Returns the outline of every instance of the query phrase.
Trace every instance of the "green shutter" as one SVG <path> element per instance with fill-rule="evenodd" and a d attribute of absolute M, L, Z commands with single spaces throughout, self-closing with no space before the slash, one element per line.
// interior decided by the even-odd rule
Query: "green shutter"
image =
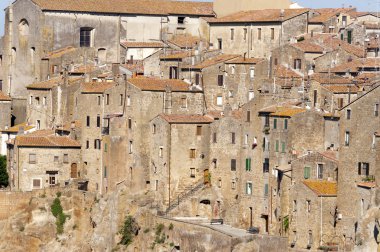
<path fill-rule="evenodd" d="M 276 140 L 276 144 L 275 149 L 276 152 L 279 152 L 279 140 Z"/>
<path fill-rule="evenodd" d="M 107 168 L 108 167 L 104 166 L 104 178 L 107 178 Z"/>
<path fill-rule="evenodd" d="M 310 167 L 304 167 L 304 177 L 305 179 L 309 179 L 310 177 Z"/>
<path fill-rule="evenodd" d="M 285 153 L 285 142 L 282 142 L 282 153 Z"/>
<path fill-rule="evenodd" d="M 284 129 L 288 129 L 288 119 L 285 119 L 284 122 Z"/>
<path fill-rule="evenodd" d="M 277 127 L 277 120 L 275 117 L 273 124 L 273 129 L 276 129 Z"/>
<path fill-rule="evenodd" d="M 248 162 L 249 162 L 247 157 L 246 160 L 246 171 L 248 171 Z"/>
<path fill-rule="evenodd" d="M 268 192 L 269 188 L 268 189 L 268 184 L 265 184 L 264 191 L 264 196 L 268 196 Z"/>
<path fill-rule="evenodd" d="M 251 171 L 251 158 L 246 158 L 246 171 Z"/>
<path fill-rule="evenodd" d="M 251 158 L 249 158 L 248 161 L 249 167 L 249 171 L 251 171 Z"/>

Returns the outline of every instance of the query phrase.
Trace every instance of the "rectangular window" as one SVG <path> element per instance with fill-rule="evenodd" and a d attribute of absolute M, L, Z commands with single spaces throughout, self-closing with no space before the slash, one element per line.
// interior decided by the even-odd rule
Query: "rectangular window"
<path fill-rule="evenodd" d="M 159 150 L 159 157 L 161 157 L 162 159 L 163 155 L 163 147 L 160 147 Z"/>
<path fill-rule="evenodd" d="M 86 119 L 86 126 L 89 127 L 90 127 L 90 116 L 87 116 Z"/>
<path fill-rule="evenodd" d="M 346 119 L 349 120 L 351 119 L 351 109 L 347 109 L 346 114 Z"/>
<path fill-rule="evenodd" d="M 231 171 L 236 171 L 236 159 L 231 159 Z"/>
<path fill-rule="evenodd" d="M 133 141 L 129 141 L 129 153 L 132 154 L 133 152 Z"/>
<path fill-rule="evenodd" d="M 29 163 L 32 164 L 36 164 L 37 163 L 36 158 L 36 154 L 29 154 Z"/>
<path fill-rule="evenodd" d="M 89 141 L 90 140 L 87 140 L 86 143 L 86 149 L 89 149 L 89 144 L 90 146 Z"/>
<path fill-rule="evenodd" d="M 237 182 L 233 181 L 231 183 L 231 189 L 234 190 L 236 189 L 236 183 Z"/>
<path fill-rule="evenodd" d="M 244 28 L 243 31 L 243 38 L 245 42 L 247 38 L 247 34 L 248 32 L 247 28 Z"/>
<path fill-rule="evenodd" d="M 178 67 L 172 66 L 169 68 L 169 79 L 178 79 Z"/>
<path fill-rule="evenodd" d="M 99 139 L 95 139 L 94 142 L 94 149 L 101 149 L 101 140 Z"/>
<path fill-rule="evenodd" d="M 246 185 L 246 193 L 247 195 L 251 195 L 252 193 L 252 182 L 247 182 Z"/>
<path fill-rule="evenodd" d="M 109 105 L 110 103 L 110 98 L 109 94 L 106 94 L 106 105 Z"/>
<path fill-rule="evenodd" d="M 361 162 L 359 162 L 358 165 L 358 175 L 362 175 L 369 176 L 369 163 Z"/>
<path fill-rule="evenodd" d="M 55 175 L 51 174 L 49 176 L 49 185 L 52 186 L 56 185 L 56 179 Z"/>
<path fill-rule="evenodd" d="M 345 146 L 349 146 L 350 142 L 350 133 L 351 132 L 347 131 L 345 133 Z"/>
<path fill-rule="evenodd" d="M 293 200 L 293 212 L 297 212 L 297 201 L 295 200 Z"/>
<path fill-rule="evenodd" d="M 33 179 L 33 189 L 40 189 L 41 187 L 41 179 Z"/>
<path fill-rule="evenodd" d="M 309 214 L 311 210 L 311 202 L 312 201 L 308 200 L 306 202 L 306 210 Z"/>
<path fill-rule="evenodd" d="M 281 144 L 282 148 L 281 152 L 284 153 L 285 153 L 286 146 L 285 142 L 282 142 L 282 146 Z"/>
<path fill-rule="evenodd" d="M 196 129 L 196 134 L 197 136 L 201 136 L 202 134 L 202 126 L 197 126 Z"/>
<path fill-rule="evenodd" d="M 294 59 L 294 69 L 299 70 L 300 70 L 302 66 L 302 62 L 301 59 Z"/>
<path fill-rule="evenodd" d="M 246 171 L 251 171 L 251 158 L 246 158 Z"/>
<path fill-rule="evenodd" d="M 377 117 L 379 116 L 379 104 L 375 104 L 374 109 L 374 116 Z"/>
<path fill-rule="evenodd" d="M 97 115 L 97 126 L 99 129 L 100 125 L 100 115 Z"/>
<path fill-rule="evenodd" d="M 271 28 L 271 40 L 274 40 L 275 38 L 275 29 L 273 28 Z"/>
<path fill-rule="evenodd" d="M 323 179 L 323 164 L 318 164 L 317 167 L 317 171 L 318 179 Z"/>
<path fill-rule="evenodd" d="M 195 75 L 195 84 L 198 86 L 200 83 L 200 75 L 201 74 L 197 73 Z"/>
<path fill-rule="evenodd" d="M 234 144 L 236 143 L 235 134 L 235 132 L 231 132 L 231 143 Z"/>
<path fill-rule="evenodd" d="M 275 151 L 278 152 L 279 152 L 279 140 L 276 140 L 275 147 Z"/>
<path fill-rule="evenodd" d="M 247 111 L 247 122 L 250 122 L 251 120 L 251 115 L 250 111 Z"/>
<path fill-rule="evenodd" d="M 262 29 L 260 28 L 259 27 L 257 32 L 258 32 L 257 38 L 258 36 L 258 40 L 261 40 L 262 36 Z"/>
<path fill-rule="evenodd" d="M 266 184 L 264 186 L 264 197 L 267 197 L 268 195 L 269 190 L 269 186 L 270 185 Z"/>
<path fill-rule="evenodd" d="M 277 121 L 276 117 L 273 121 L 273 129 L 276 129 L 277 127 Z"/>
<path fill-rule="evenodd" d="M 43 97 L 43 105 L 45 105 L 46 107 L 47 103 L 47 97 Z"/>
<path fill-rule="evenodd" d="M 304 179 L 309 179 L 310 177 L 310 167 L 304 167 Z"/>
<path fill-rule="evenodd" d="M 223 84 L 224 76 L 222 75 L 218 75 L 218 86 L 223 86 Z"/>
<path fill-rule="evenodd" d="M 120 94 L 119 98 L 120 96 L 120 106 L 122 106 L 124 102 L 124 98 L 123 94 Z"/>
<path fill-rule="evenodd" d="M 249 101 L 253 99 L 254 97 L 254 91 L 250 90 L 248 93 L 248 99 Z"/>
<path fill-rule="evenodd" d="M 54 162 L 57 163 L 59 162 L 59 157 L 58 156 L 54 156 Z"/>
<path fill-rule="evenodd" d="M 223 97 L 220 95 L 218 95 L 217 98 L 217 106 L 222 106 L 223 104 Z"/>
<path fill-rule="evenodd" d="M 128 118 L 128 129 L 131 130 L 132 128 L 132 119 L 130 118 Z"/>
<path fill-rule="evenodd" d="M 33 96 L 30 96 L 29 99 L 29 104 L 32 104 L 33 102 Z"/>
<path fill-rule="evenodd" d="M 338 107 L 340 110 L 343 106 L 343 100 L 344 102 L 343 98 L 338 98 Z"/>
<path fill-rule="evenodd" d="M 250 78 L 252 81 L 255 77 L 255 68 L 250 68 Z"/>
<path fill-rule="evenodd" d="M 195 157 L 196 159 L 196 149 L 190 149 L 190 158 L 194 159 Z"/>
<path fill-rule="evenodd" d="M 234 29 L 231 29 L 230 32 L 230 36 L 231 40 L 234 40 Z"/>
<path fill-rule="evenodd" d="M 186 97 L 182 97 L 181 100 L 181 108 L 187 108 L 187 98 Z"/>
<path fill-rule="evenodd" d="M 218 49 L 221 50 L 223 49 L 223 46 L 222 39 L 218 39 Z"/>
<path fill-rule="evenodd" d="M 269 158 L 265 158 L 264 160 L 263 167 L 263 173 L 268 173 L 269 171 Z"/>
<path fill-rule="evenodd" d="M 181 16 L 179 17 L 178 18 L 178 24 L 184 24 L 185 17 Z"/>
<path fill-rule="evenodd" d="M 104 171 L 103 178 L 107 178 L 107 168 L 108 167 L 104 166 Z"/>
<path fill-rule="evenodd" d="M 84 27 L 85 28 L 80 28 L 80 47 L 91 47 L 91 38 L 92 28 Z"/>
<path fill-rule="evenodd" d="M 104 143 L 104 152 L 107 152 L 108 150 L 108 144 L 106 143 Z"/>
<path fill-rule="evenodd" d="M 196 172 L 195 168 L 190 168 L 190 176 L 191 178 L 195 178 L 195 170 Z"/>
<path fill-rule="evenodd" d="M 68 156 L 68 154 L 64 154 L 63 157 L 63 163 L 69 163 Z"/>
<path fill-rule="evenodd" d="M 287 130 L 288 128 L 288 119 L 284 119 L 284 129 Z"/>
<path fill-rule="evenodd" d="M 213 143 L 217 143 L 217 133 L 214 132 L 213 135 Z"/>
<path fill-rule="evenodd" d="M 127 106 L 131 106 L 131 97 L 129 96 L 127 96 Z"/>
<path fill-rule="evenodd" d="M 97 96 L 97 104 L 100 105 L 101 105 L 101 96 Z"/>

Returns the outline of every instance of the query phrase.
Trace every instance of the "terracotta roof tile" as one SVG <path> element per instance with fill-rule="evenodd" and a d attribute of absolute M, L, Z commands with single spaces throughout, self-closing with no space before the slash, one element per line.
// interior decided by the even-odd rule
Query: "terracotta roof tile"
<path fill-rule="evenodd" d="M 306 186 L 316 194 L 319 196 L 322 196 L 333 197 L 337 196 L 337 183 L 335 182 L 324 181 L 310 180 L 306 180 L 302 183 Z"/>
<path fill-rule="evenodd" d="M 210 58 L 209 58 L 198 64 L 192 65 L 182 66 L 182 69 L 188 68 L 195 69 L 203 69 L 217 64 L 222 63 L 235 58 L 237 58 L 240 56 L 236 55 L 221 54 L 214 57 Z"/>
<path fill-rule="evenodd" d="M 141 61 L 135 60 L 137 61 L 133 61 L 133 63 L 122 64 L 121 67 L 123 67 L 127 69 L 132 72 L 138 73 L 139 74 L 143 74 L 144 72 L 144 68 L 143 61 Z"/>
<path fill-rule="evenodd" d="M 367 188 L 374 188 L 376 187 L 376 183 L 374 182 L 359 182 L 358 181 L 357 186 Z"/>
<path fill-rule="evenodd" d="M 160 42 L 139 42 L 129 41 L 125 41 L 120 43 L 124 48 L 162 48 L 167 46 L 164 43 Z"/>
<path fill-rule="evenodd" d="M 53 78 L 49 80 L 35 83 L 31 84 L 27 86 L 27 89 L 51 89 L 54 87 L 60 85 L 58 84 L 63 84 L 63 77 L 61 76 L 59 77 Z M 74 78 L 69 78 L 68 84 L 70 85 L 78 81 L 82 80 L 82 78 L 78 77 Z"/>
<path fill-rule="evenodd" d="M 45 55 L 44 59 L 49 59 L 58 58 L 68 53 L 76 51 L 77 49 L 73 47 L 69 46 L 70 47 L 67 47 L 50 52 Z"/>
<path fill-rule="evenodd" d="M 333 93 L 357 93 L 359 91 L 359 87 L 358 87 L 354 85 L 322 85 L 323 88 L 328 90 Z"/>
<path fill-rule="evenodd" d="M 282 18 L 281 14 L 281 10 L 277 9 L 267 9 L 265 10 L 258 10 L 244 11 L 236 13 L 220 18 L 216 18 L 208 19 L 208 23 L 231 23 L 262 22 L 281 22 L 292 18 L 308 12 L 310 9 L 285 9 Z"/>
<path fill-rule="evenodd" d="M 320 43 L 320 44 L 328 49 L 332 50 L 336 50 L 339 48 L 341 48 L 347 52 L 352 54 L 356 56 L 361 58 L 365 58 L 366 56 L 365 50 L 363 47 L 357 46 L 350 44 L 345 41 L 342 41 L 342 40 L 335 37 L 325 37 Z"/>
<path fill-rule="evenodd" d="M 165 55 L 161 55 L 160 58 L 162 60 L 174 60 L 183 59 L 185 58 L 195 56 L 194 51 L 182 51 L 178 52 L 172 52 L 169 54 Z"/>
<path fill-rule="evenodd" d="M 52 11 L 61 11 L 84 12 L 106 13 L 117 14 L 134 14 L 157 15 L 179 14 L 201 16 L 214 16 L 213 9 L 213 4 L 208 2 L 192 2 L 170 1 L 133 0 L 56 0 L 31 0 L 43 10 Z"/>
<path fill-rule="evenodd" d="M 7 94 L 6 96 L 0 89 L 0 101 L 11 101 L 11 96 L 10 98 Z"/>
<path fill-rule="evenodd" d="M 264 58 L 245 58 L 240 56 L 240 57 L 235 58 L 231 60 L 226 61 L 225 63 L 228 64 L 257 64 L 265 60 Z"/>
<path fill-rule="evenodd" d="M 15 144 L 22 147 L 50 147 L 75 148 L 79 148 L 81 147 L 80 143 L 68 137 L 62 136 L 58 136 L 50 135 L 46 136 L 41 136 L 29 134 L 27 135 L 16 136 Z"/>
<path fill-rule="evenodd" d="M 282 65 L 279 65 L 275 67 L 274 72 L 275 77 L 280 78 L 302 78 L 302 76 L 295 71 L 290 68 L 286 67 Z"/>
<path fill-rule="evenodd" d="M 208 124 L 213 122 L 214 121 L 212 117 L 206 115 L 192 114 L 194 115 L 174 114 L 160 114 L 159 116 L 171 124 Z"/>
<path fill-rule="evenodd" d="M 321 46 L 311 41 L 307 40 L 300 42 L 292 44 L 291 44 L 292 46 L 297 48 L 306 53 L 322 53 L 324 52 L 324 48 Z"/>
<path fill-rule="evenodd" d="M 379 30 L 380 30 L 380 23 L 368 23 L 364 22 L 363 25 L 364 25 L 366 29 Z"/>
<path fill-rule="evenodd" d="M 193 48 L 201 42 L 201 39 L 198 37 L 187 34 L 182 34 L 178 35 L 175 35 L 167 42 L 184 49 L 187 48 Z"/>
<path fill-rule="evenodd" d="M 347 13 L 352 11 L 356 9 L 352 8 L 323 8 L 321 9 L 314 9 L 315 12 L 319 13 L 319 15 L 309 19 L 309 23 L 322 23 L 326 22 L 332 18 L 332 17 L 336 16 L 340 13 Z"/>
<path fill-rule="evenodd" d="M 113 82 L 109 82 L 103 81 L 101 82 L 91 82 L 83 83 L 82 86 L 82 93 L 103 93 L 107 90 L 113 87 L 117 83 Z"/>
<path fill-rule="evenodd" d="M 283 104 L 285 105 L 276 105 L 265 108 L 259 111 L 262 113 L 270 113 L 270 116 L 281 117 L 291 117 L 297 114 L 302 113 L 306 111 L 306 109 L 296 106 L 288 104 Z"/>
<path fill-rule="evenodd" d="M 355 73 L 365 68 L 377 68 L 380 66 L 380 62 L 378 59 L 374 58 L 366 58 L 364 59 L 356 59 L 352 61 L 335 67 L 331 69 L 331 72 L 344 73 L 348 71 L 348 69 L 351 73 Z"/>
<path fill-rule="evenodd" d="M 9 133 L 17 133 L 19 132 L 21 127 L 23 127 L 25 132 L 26 131 L 33 129 L 36 126 L 30 125 L 29 125 L 25 122 L 20 124 L 19 124 L 9 128 L 7 130 L 3 130 L 2 132 Z"/>
<path fill-rule="evenodd" d="M 139 88 L 144 91 L 165 91 L 167 87 L 172 89 L 171 90 L 174 92 L 190 92 L 190 85 L 187 83 L 181 80 L 177 79 L 164 79 L 144 78 L 132 78 L 128 80 L 129 83 Z"/>
<path fill-rule="evenodd" d="M 328 76 L 312 75 L 311 78 L 311 80 L 317 81 L 318 83 L 323 84 L 353 84 L 353 80 L 349 78 L 346 78 L 334 75 L 330 75 L 330 77 Z"/>
<path fill-rule="evenodd" d="M 93 72 L 97 70 L 100 70 L 100 68 L 96 66 L 92 65 L 79 65 L 81 66 L 76 66 L 73 70 L 69 71 L 69 73 L 74 74 L 84 74 Z"/>

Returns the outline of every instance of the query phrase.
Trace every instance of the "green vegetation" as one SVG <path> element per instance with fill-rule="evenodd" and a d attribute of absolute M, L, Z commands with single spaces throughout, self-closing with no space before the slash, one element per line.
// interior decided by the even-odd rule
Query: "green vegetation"
<path fill-rule="evenodd" d="M 57 192 L 56 195 L 57 198 L 60 198 L 62 194 L 61 192 Z"/>
<path fill-rule="evenodd" d="M 8 187 L 9 183 L 9 178 L 6 166 L 6 156 L 1 156 L 0 154 L 0 187 Z"/>
<path fill-rule="evenodd" d="M 52 213 L 56 219 L 57 232 L 58 234 L 62 234 L 64 229 L 64 224 L 66 220 L 67 216 L 63 213 L 63 208 L 62 208 L 60 199 L 58 198 L 59 197 L 55 198 L 52 205 L 51 206 L 51 211 Z M 58 197 L 58 192 L 57 195 Z"/>
<path fill-rule="evenodd" d="M 155 229 L 155 238 L 154 243 L 158 244 L 162 244 L 165 243 L 166 238 L 166 234 L 163 231 L 165 227 L 164 224 L 161 223 L 157 225 Z"/>
<path fill-rule="evenodd" d="M 289 216 L 285 216 L 283 219 L 283 227 L 285 232 L 287 232 L 289 228 Z"/>
<path fill-rule="evenodd" d="M 148 228 L 147 228 L 142 232 L 147 233 L 151 230 Z"/>
<path fill-rule="evenodd" d="M 124 224 L 119 232 L 120 233 L 122 237 L 120 243 L 121 244 L 126 246 L 130 245 L 133 241 L 134 235 L 135 237 L 138 233 L 139 228 L 137 224 L 135 219 L 132 216 L 128 215 L 125 220 L 124 223 Z"/>
<path fill-rule="evenodd" d="M 170 223 L 169 228 L 169 230 L 173 230 L 174 226 L 172 223 Z"/>

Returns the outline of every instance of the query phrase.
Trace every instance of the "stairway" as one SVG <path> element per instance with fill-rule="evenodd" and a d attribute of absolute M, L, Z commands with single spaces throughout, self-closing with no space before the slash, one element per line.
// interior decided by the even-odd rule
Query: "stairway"
<path fill-rule="evenodd" d="M 195 194 L 194 193 L 203 189 L 205 185 L 204 186 L 204 181 L 203 179 L 192 185 L 188 185 L 181 183 L 178 188 L 178 189 L 171 199 L 172 199 L 171 205 L 164 212 L 166 216 L 170 211 L 171 211 L 176 208 L 179 204 L 187 199 L 191 196 Z"/>

